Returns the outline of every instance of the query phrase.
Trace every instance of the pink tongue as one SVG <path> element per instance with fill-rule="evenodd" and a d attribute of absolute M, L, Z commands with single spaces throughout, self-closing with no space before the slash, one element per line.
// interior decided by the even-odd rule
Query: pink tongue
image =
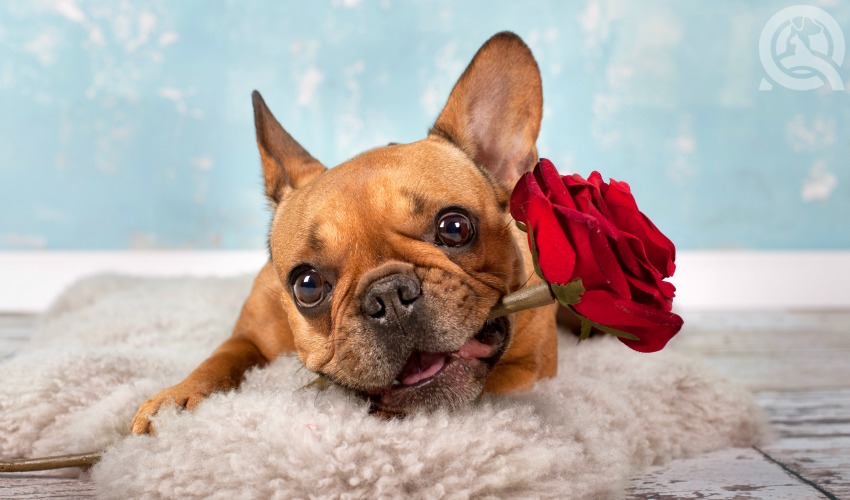
<path fill-rule="evenodd" d="M 493 347 L 485 344 L 473 338 L 463 345 L 457 353 L 458 356 L 462 358 L 475 358 L 479 359 L 483 358 L 487 358 L 492 355 Z"/>
<path fill-rule="evenodd" d="M 414 352 L 400 373 L 397 379 L 404 385 L 411 385 L 436 375 L 444 366 L 450 354 L 444 353 Z M 457 357 L 467 359 L 477 359 L 486 358 L 492 355 L 493 347 L 485 344 L 475 339 L 471 339 L 460 348 L 455 354 Z"/>
<path fill-rule="evenodd" d="M 447 355 L 443 353 L 418 352 L 413 354 L 399 375 L 399 381 L 404 385 L 411 385 L 435 375 L 445 364 Z"/>

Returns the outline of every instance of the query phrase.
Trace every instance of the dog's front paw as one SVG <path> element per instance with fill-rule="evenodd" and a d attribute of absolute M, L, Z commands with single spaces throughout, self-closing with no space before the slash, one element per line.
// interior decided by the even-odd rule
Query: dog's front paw
<path fill-rule="evenodd" d="M 134 434 L 153 434 L 154 432 L 150 418 L 158 413 L 162 407 L 175 406 L 179 409 L 183 409 L 192 410 L 203 400 L 209 395 L 209 391 L 199 390 L 198 388 L 189 386 L 184 384 L 179 384 L 170 388 L 160 391 L 141 405 L 131 423 L 131 432 Z"/>

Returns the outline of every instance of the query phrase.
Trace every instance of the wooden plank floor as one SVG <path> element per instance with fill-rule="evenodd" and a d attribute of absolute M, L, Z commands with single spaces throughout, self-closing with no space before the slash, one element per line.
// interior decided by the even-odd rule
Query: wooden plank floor
<path fill-rule="evenodd" d="M 64 477 L 55 473 L 45 474 L 27 473 L 29 474 L 0 474 L 0 499 L 76 499 L 95 498 L 94 484 L 86 479 L 76 479 Z"/>
<path fill-rule="evenodd" d="M 693 356 L 755 391 L 759 402 L 775 428 L 777 440 L 760 449 L 751 448 L 725 450 L 652 468 L 632 481 L 626 497 L 637 499 L 850 499 L 850 340 L 850 311 L 755 313 L 685 313 L 686 328 L 671 344 L 671 349 Z M 0 474 L 0 498 L 88 498 L 94 495 L 92 484 L 86 479 L 70 479 L 55 473 L 20 475 Z M 0 360 L 9 357 L 26 341 L 36 321 L 32 315 L 0 315 Z"/>
<path fill-rule="evenodd" d="M 705 498 L 718 499 L 808 499 L 834 498 L 850 499 L 850 351 L 850 311 L 825 311 L 821 312 L 721 312 L 685 314 L 686 327 L 671 343 L 670 348 L 697 358 L 754 391 L 776 433 L 776 440 L 763 448 L 726 450 L 654 468 L 634 480 L 628 493 L 630 498 L 641 499 Z"/>
<path fill-rule="evenodd" d="M 629 498 L 642 499 L 812 499 L 831 498 L 850 499 L 850 389 L 830 389 L 758 392 L 756 397 L 776 432 L 776 441 L 760 448 L 726 450 L 653 468 L 645 474 L 633 480 L 629 493 Z"/>
<path fill-rule="evenodd" d="M 35 325 L 36 320 L 36 316 L 24 314 L 0 314 L 0 361 L 12 356 L 15 352 L 29 337 Z"/>

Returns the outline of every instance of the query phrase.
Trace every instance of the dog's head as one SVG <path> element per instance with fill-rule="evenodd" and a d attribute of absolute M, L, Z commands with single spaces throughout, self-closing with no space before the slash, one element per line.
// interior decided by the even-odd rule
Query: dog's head
<path fill-rule="evenodd" d="M 509 319 L 487 320 L 488 313 L 501 296 L 522 286 L 526 278 L 520 250 L 513 238 L 508 202 L 513 184 L 538 160 L 535 145 L 543 109 L 540 73 L 528 47 L 514 34 L 500 33 L 484 44 L 459 80 L 427 138 L 414 143 L 391 145 L 371 150 L 328 170 L 281 128 L 257 92 L 254 96 L 255 120 L 267 195 L 275 209 L 269 237 L 272 262 L 284 289 L 281 299 L 301 361 L 311 370 L 372 398 L 378 411 L 403 414 L 418 408 L 457 407 L 478 398 L 490 370 L 510 345 L 513 327 Z"/>

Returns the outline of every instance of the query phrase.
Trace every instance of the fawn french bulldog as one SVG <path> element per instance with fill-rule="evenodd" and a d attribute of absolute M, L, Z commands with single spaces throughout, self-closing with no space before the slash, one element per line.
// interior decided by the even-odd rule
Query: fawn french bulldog
<path fill-rule="evenodd" d="M 536 281 L 525 237 L 514 225 L 507 209 L 510 192 L 521 175 L 533 168 L 537 160 L 536 143 L 542 116 L 542 90 L 539 69 L 529 49 L 518 36 L 508 32 L 496 34 L 482 46 L 460 78 L 426 139 L 373 149 L 328 170 L 282 128 L 258 93 L 253 94 L 255 124 L 267 196 L 273 209 L 269 239 L 270 261 L 261 269 L 231 336 L 182 382 L 160 392 L 141 405 L 131 425 L 134 433 L 151 432 L 149 417 L 169 403 L 191 410 L 209 394 L 237 387 L 245 371 L 293 350 L 308 369 L 371 400 L 375 413 L 394 415 L 435 408 L 457 408 L 472 402 L 484 392 L 497 393 L 525 389 L 538 379 L 556 375 L 556 305 L 488 321 L 489 310 L 506 294 Z"/>

